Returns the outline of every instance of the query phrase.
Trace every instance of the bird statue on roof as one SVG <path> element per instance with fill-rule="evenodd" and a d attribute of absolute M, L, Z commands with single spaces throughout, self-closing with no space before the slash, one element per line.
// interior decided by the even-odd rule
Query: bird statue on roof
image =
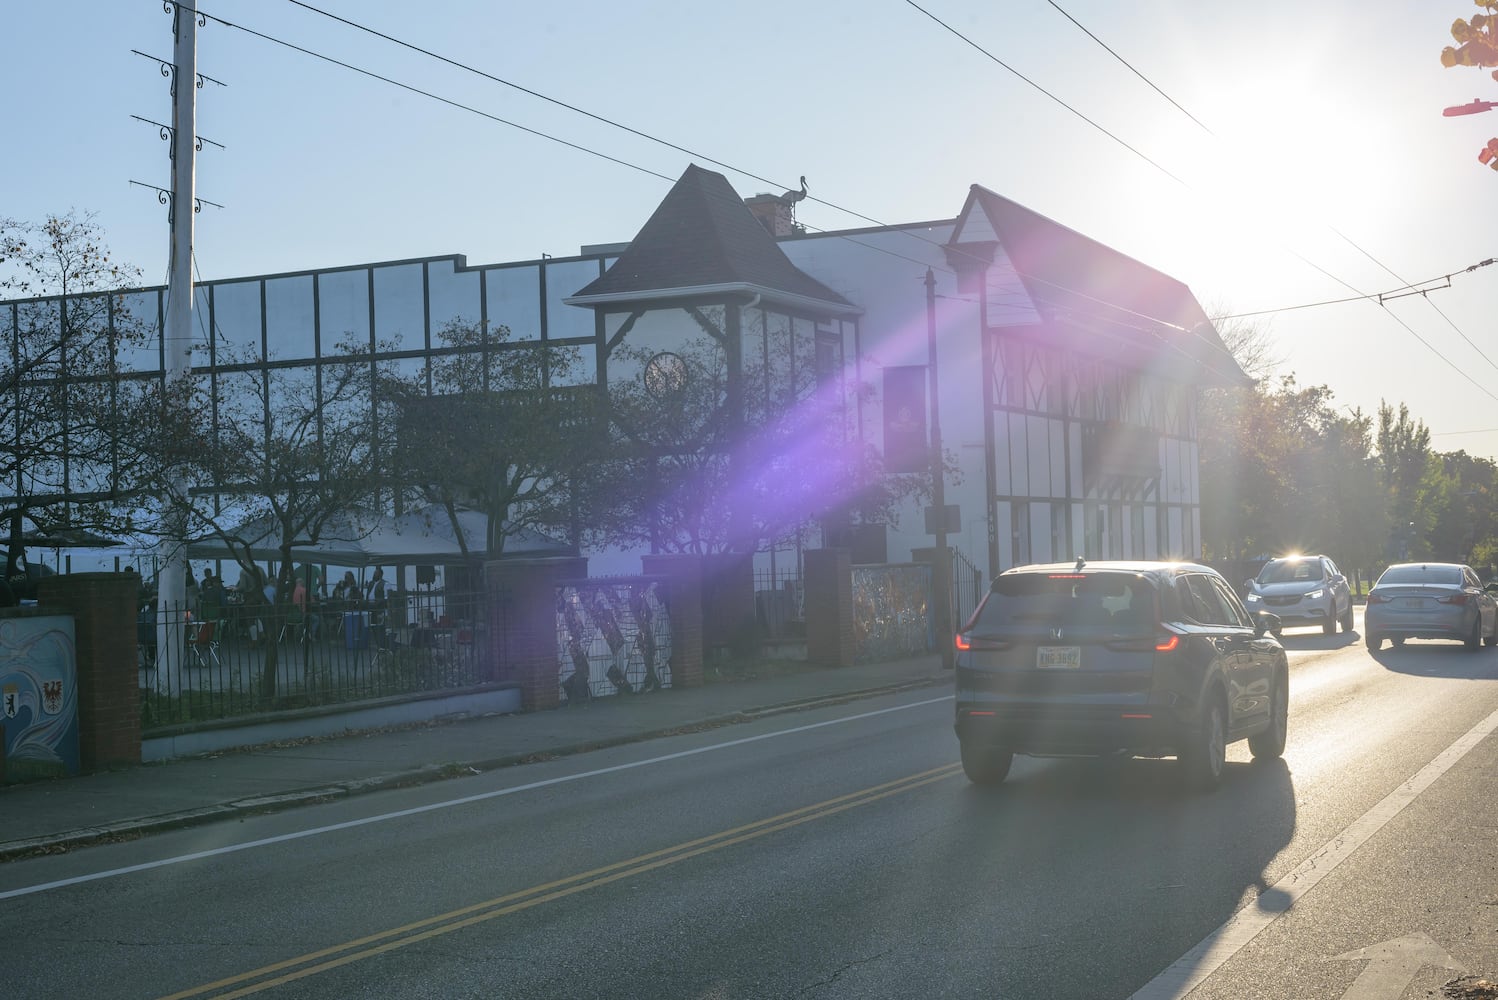
<path fill-rule="evenodd" d="M 789 206 L 794 206 L 794 204 L 806 198 L 808 191 L 806 179 L 804 175 L 800 177 L 800 190 L 789 190 L 783 193 L 780 198 L 781 202 Z"/>

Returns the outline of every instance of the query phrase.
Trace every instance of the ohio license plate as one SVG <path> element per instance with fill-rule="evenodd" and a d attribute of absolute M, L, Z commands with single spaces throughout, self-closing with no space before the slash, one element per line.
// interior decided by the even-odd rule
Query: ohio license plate
<path fill-rule="evenodd" d="M 1037 664 L 1038 669 L 1078 669 L 1080 665 L 1080 646 L 1052 647 L 1042 646 L 1038 647 Z"/>

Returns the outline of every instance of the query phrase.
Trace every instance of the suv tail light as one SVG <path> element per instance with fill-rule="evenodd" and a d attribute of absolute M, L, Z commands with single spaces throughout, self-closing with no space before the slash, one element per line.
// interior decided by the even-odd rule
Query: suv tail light
<path fill-rule="evenodd" d="M 1172 652 L 1179 646 L 1180 636 L 1174 633 L 1163 633 L 1159 635 L 1110 640 L 1105 643 L 1108 649 L 1131 652 Z"/>
<path fill-rule="evenodd" d="M 975 637 L 963 632 L 955 633 L 954 640 L 955 647 L 958 651 L 979 650 L 998 650 L 1010 648 L 1011 643 L 995 638 L 979 636 Z"/>

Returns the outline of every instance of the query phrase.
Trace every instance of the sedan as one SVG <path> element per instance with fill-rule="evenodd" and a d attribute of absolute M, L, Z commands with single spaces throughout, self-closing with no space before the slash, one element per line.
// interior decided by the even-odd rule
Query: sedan
<path fill-rule="evenodd" d="M 1477 575 L 1468 565 L 1450 563 L 1407 563 L 1391 566 L 1381 575 L 1368 596 L 1364 627 L 1368 649 L 1378 651 L 1386 638 L 1398 647 L 1408 638 L 1460 639 L 1472 651 L 1483 645 L 1498 645 L 1498 604 L 1491 593 L 1486 593 Z"/>

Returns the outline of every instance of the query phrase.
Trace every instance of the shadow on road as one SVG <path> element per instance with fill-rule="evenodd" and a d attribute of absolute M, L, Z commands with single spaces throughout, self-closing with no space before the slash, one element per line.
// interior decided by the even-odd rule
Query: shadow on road
<path fill-rule="evenodd" d="M 1360 631 L 1340 632 L 1328 635 L 1318 629 L 1314 630 L 1301 630 L 1293 631 L 1287 630 L 1278 638 L 1287 650 L 1326 651 L 1342 649 L 1361 643 L 1363 639 Z"/>
<path fill-rule="evenodd" d="M 1018 758 L 1008 782 L 992 788 L 966 787 L 958 834 L 953 834 L 953 857 L 969 859 L 972 885 L 1003 886 L 1004 905 L 985 910 L 983 926 L 1022 928 L 1031 948 L 1027 964 L 994 965 L 994 995 L 1127 997 L 1220 926 L 1250 899 L 1249 905 L 1282 906 L 1268 887 L 1280 876 L 1270 868 L 1295 835 L 1297 813 L 1295 787 L 1287 762 L 1230 762 L 1220 789 L 1205 795 L 1184 791 L 1175 760 L 1088 761 Z M 1055 991 L 1052 960 L 1074 970 L 1074 982 L 1092 984 L 1076 992 Z M 1080 955 L 1091 969 L 1111 973 L 1094 979 L 1076 971 Z M 1126 928 L 1127 934 L 1104 933 L 1100 928 Z"/>
<path fill-rule="evenodd" d="M 1398 646 L 1392 646 L 1386 642 L 1381 650 L 1369 653 L 1373 659 L 1387 670 L 1411 675 L 1482 680 L 1498 680 L 1498 649 L 1486 646 L 1476 651 L 1468 650 L 1462 642 L 1443 640 L 1417 640 L 1411 639 Z"/>

